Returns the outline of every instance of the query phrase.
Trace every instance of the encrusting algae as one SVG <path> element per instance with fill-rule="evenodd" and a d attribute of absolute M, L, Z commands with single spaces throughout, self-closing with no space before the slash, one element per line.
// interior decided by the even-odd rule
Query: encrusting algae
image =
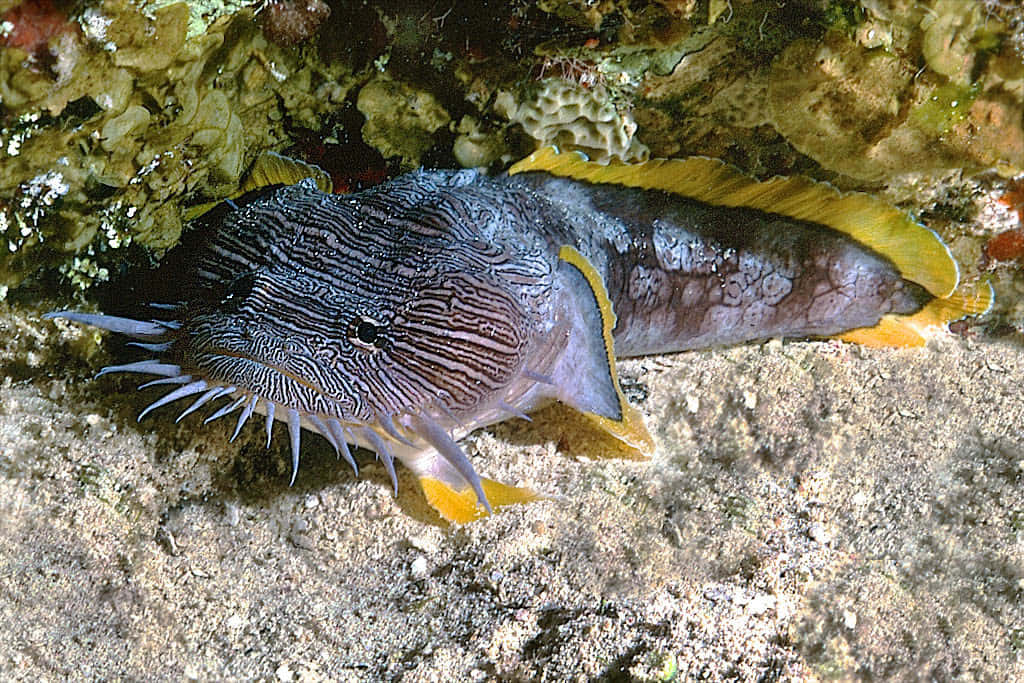
<path fill-rule="evenodd" d="M 76 253 L 110 267 L 117 262 L 110 252 L 134 243 L 150 249 L 164 249 L 178 242 L 182 226 L 178 203 L 200 192 L 218 197 L 237 186 L 254 141 L 277 145 L 286 139 L 286 122 L 316 127 L 322 114 L 341 103 L 351 85 L 350 70 L 342 64 L 322 65 L 266 41 L 246 12 L 217 18 L 197 31 L 189 4 L 178 2 L 143 11 L 130 2 L 108 0 L 88 7 L 43 48 L 19 42 L 16 29 L 8 35 L 8 45 L 0 53 L 0 99 L 5 117 L 0 137 L 6 159 L 0 167 L 0 219 L 7 247 L 0 258 L 0 284 L 10 288 L 61 253 Z M 55 65 L 35 55 L 48 49 L 58 53 Z M 279 102 L 287 102 L 289 121 L 281 119 Z M 69 275 L 81 273 L 69 262 L 64 263 Z"/>

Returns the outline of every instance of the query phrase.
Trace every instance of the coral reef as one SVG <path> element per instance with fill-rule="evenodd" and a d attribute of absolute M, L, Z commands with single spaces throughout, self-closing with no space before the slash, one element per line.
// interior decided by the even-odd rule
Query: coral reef
<path fill-rule="evenodd" d="M 367 117 L 362 129 L 362 137 L 370 145 L 377 148 L 384 157 L 399 157 L 407 168 L 418 166 L 422 155 L 435 144 L 434 132 L 450 123 L 450 116 L 432 94 L 384 77 L 378 77 L 363 86 L 358 95 L 357 108 Z"/>
<path fill-rule="evenodd" d="M 0 285 L 11 287 L 46 263 L 58 263 L 76 284 L 87 284 L 120 261 L 114 253 L 133 243 L 152 249 L 173 246 L 181 232 L 180 203 L 197 195 L 218 197 L 234 188 L 247 162 L 262 148 L 284 145 L 289 124 L 316 127 L 322 114 L 338 105 L 351 85 L 349 69 L 342 64 L 324 65 L 266 42 L 247 12 L 219 18 L 189 38 L 190 9 L 185 3 L 169 4 L 145 13 L 126 0 L 106 0 L 83 10 L 74 25 L 81 31 L 63 31 L 46 43 L 56 55 L 51 66 L 40 65 L 38 45 L 18 47 L 16 40 L 0 54 L 0 96 L 2 103 L 0 138 L 6 158 L 0 169 L 0 224 L 7 247 L 0 256 Z M 20 23 L 9 32 L 9 40 L 26 32 Z M 78 254 L 78 261 L 61 254 Z"/>
<path fill-rule="evenodd" d="M 0 14 L 0 25 L 3 29 L 0 33 L 0 46 L 17 48 L 27 55 L 32 66 L 38 66 L 58 55 L 50 53 L 50 42 L 55 41 L 58 54 L 67 50 L 66 46 L 74 40 L 74 35 L 80 31 L 78 24 L 69 20 L 65 11 L 51 0 L 39 0 L 35 2 L 24 2 L 15 6 Z"/>
<path fill-rule="evenodd" d="M 276 44 L 284 46 L 296 45 L 310 39 L 331 14 L 330 7 L 322 0 L 269 0 L 262 5 L 261 24 L 265 35 Z"/>
<path fill-rule="evenodd" d="M 512 122 L 521 125 L 527 134 L 536 141 L 537 147 L 552 144 L 585 152 L 593 160 L 603 162 L 613 159 L 632 161 L 646 159 L 650 150 L 636 138 L 637 125 L 630 113 L 615 106 L 604 87 L 590 88 L 563 78 L 548 78 L 518 97 L 507 91 L 497 93 L 494 104 L 495 111 Z"/>
<path fill-rule="evenodd" d="M 1020 51 L 1024 10 L 1002 1 L 837 0 L 779 5 L 768 2 L 591 2 L 518 0 L 496 11 L 457 5 L 444 12 L 427 4 L 381 0 L 364 8 L 329 8 L 318 0 L 267 3 L 254 16 L 247 4 L 152 1 L 141 10 L 126 0 L 105 0 L 74 7 L 50 0 L 6 7 L 0 61 L 0 142 L 13 161 L 0 169 L 0 218 L 9 252 L 0 259 L 0 283 L 10 287 L 48 263 L 73 276 L 76 261 L 110 269 L 120 258 L 108 252 L 133 244 L 157 250 L 173 243 L 181 229 L 179 204 L 201 196 L 216 197 L 231 191 L 247 161 L 262 148 L 289 148 L 299 136 L 320 133 L 324 140 L 356 135 L 403 170 L 425 163 L 499 166 L 545 143 L 576 148 L 599 160 L 702 154 L 723 157 L 756 174 L 806 172 L 849 188 L 908 187 L 942 181 L 953 168 L 975 172 L 995 165 L 1007 178 L 1024 166 L 1024 62 Z M 329 120 L 347 108 L 363 114 L 363 122 L 339 131 Z"/>

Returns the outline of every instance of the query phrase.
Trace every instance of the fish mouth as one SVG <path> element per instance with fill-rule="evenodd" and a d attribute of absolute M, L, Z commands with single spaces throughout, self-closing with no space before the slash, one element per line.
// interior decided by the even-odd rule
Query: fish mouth
<path fill-rule="evenodd" d="M 388 473 L 396 496 L 399 489 L 394 461 L 433 449 L 456 470 L 475 492 L 479 502 L 489 514 L 492 510 L 483 490 L 481 478 L 466 455 L 447 428 L 425 410 L 407 409 L 393 413 L 375 413 L 372 419 L 364 420 L 338 417 L 311 410 L 301 410 L 286 403 L 272 400 L 258 391 L 232 385 L 226 381 L 198 378 L 179 369 L 180 376 L 168 377 L 156 382 L 182 384 L 145 408 L 139 418 L 158 407 L 195 394 L 201 394 L 177 419 L 181 419 L 211 399 L 240 393 L 239 397 L 220 408 L 204 420 L 204 424 L 229 414 L 242 407 L 231 441 L 237 437 L 242 427 L 262 400 L 266 421 L 267 447 L 271 441 L 274 417 L 286 422 L 291 443 L 292 465 L 291 484 L 295 481 L 298 470 L 302 428 L 318 433 L 328 441 L 339 456 L 344 458 L 358 476 L 358 468 L 348 444 L 368 447 L 374 451 Z M 338 401 L 316 383 L 274 363 L 268 363 L 243 352 L 220 348 L 203 351 L 201 355 L 212 358 L 223 357 L 241 360 L 271 370 L 333 402 Z M 443 405 L 437 403 L 442 412 L 447 412 Z M 448 418 L 458 424 L 454 416 L 449 414 Z M 108 371 L 122 371 L 121 366 Z"/>
<path fill-rule="evenodd" d="M 450 432 L 425 410 L 404 409 L 393 413 L 374 412 L 375 420 L 348 421 L 344 424 L 334 416 L 323 416 L 314 412 L 301 412 L 291 406 L 284 406 L 287 412 L 287 423 L 291 439 L 293 464 L 292 483 L 295 479 L 299 461 L 300 433 L 303 421 L 316 432 L 320 433 L 353 468 L 358 477 L 358 470 L 347 446 L 348 442 L 365 445 L 374 450 L 388 472 L 396 495 L 398 491 L 397 477 L 394 466 L 395 448 L 399 448 L 399 459 L 403 454 L 418 453 L 431 447 L 457 472 L 474 491 L 480 504 L 490 514 L 492 510 L 483 488 L 482 480 L 465 453 L 456 442 Z M 262 361 L 242 352 L 221 349 L 207 351 L 203 354 L 225 356 L 253 363 L 276 372 L 334 402 L 339 402 L 318 385 L 280 366 Z M 269 409 L 267 424 L 267 442 L 269 447 L 275 403 L 263 397 Z M 438 401 L 436 405 L 456 425 L 461 423 Z M 236 435 L 243 421 L 244 413 L 236 430 Z M 253 393 L 253 402 L 260 400 Z"/>
<path fill-rule="evenodd" d="M 333 395 L 317 383 L 276 364 L 265 361 L 243 352 L 220 348 L 215 348 L 202 351 L 199 355 L 219 357 L 235 358 L 252 363 L 260 367 L 271 370 L 291 381 L 340 406 L 344 402 L 338 397 Z M 361 421 L 345 419 L 349 422 L 362 425 L 367 423 Z"/>

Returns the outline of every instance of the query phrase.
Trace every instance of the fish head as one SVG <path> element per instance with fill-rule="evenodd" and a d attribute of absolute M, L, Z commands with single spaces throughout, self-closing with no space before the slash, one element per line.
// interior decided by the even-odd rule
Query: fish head
<path fill-rule="evenodd" d="M 538 319 L 528 297 L 493 270 L 479 267 L 475 259 L 459 256 L 472 247 L 461 245 L 450 248 L 442 263 L 423 252 L 377 253 L 372 267 L 318 269 L 315 265 L 263 265 L 234 275 L 219 294 L 202 305 L 187 306 L 171 352 L 175 361 L 190 372 L 247 390 L 274 402 L 353 424 L 370 424 L 382 417 L 427 412 L 471 420 L 473 413 L 501 398 L 520 372 L 528 354 Z M 352 254 L 349 263 L 358 263 L 360 255 Z"/>
<path fill-rule="evenodd" d="M 148 320 L 69 312 L 51 315 L 123 333 L 157 355 L 151 360 L 104 369 L 164 375 L 156 382 L 175 385 L 143 413 L 184 397 L 199 395 L 183 416 L 211 398 L 226 395 L 238 397 L 211 417 L 242 407 L 236 434 L 252 411 L 268 413 L 268 441 L 273 417 L 287 421 L 292 436 L 293 462 L 297 468 L 300 428 L 317 430 L 339 450 L 348 442 L 373 448 L 390 469 L 393 456 L 452 487 L 469 483 L 483 507 L 488 507 L 479 478 L 454 439 L 472 428 L 510 415 L 495 409 L 523 377 L 525 365 L 547 328 L 545 305 L 551 295 L 552 265 L 542 246 L 514 236 L 484 235 L 475 226 L 448 216 L 450 202 L 439 207 L 396 203 L 383 213 L 375 203 L 328 195 L 303 181 L 219 213 L 197 247 L 188 248 L 188 258 L 170 258 L 153 278 L 175 284 L 181 301 L 157 306 L 160 315 Z"/>

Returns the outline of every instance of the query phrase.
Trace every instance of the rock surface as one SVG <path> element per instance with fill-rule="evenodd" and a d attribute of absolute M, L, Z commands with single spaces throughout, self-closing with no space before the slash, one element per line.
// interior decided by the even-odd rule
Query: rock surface
<path fill-rule="evenodd" d="M 287 488 L 288 453 L 281 429 L 268 452 L 255 426 L 232 445 L 224 423 L 201 428 L 194 416 L 177 425 L 163 410 L 139 424 L 133 418 L 148 400 L 128 382 L 88 379 L 94 365 L 75 361 L 96 343 L 89 334 L 8 315 L 4 368 L 8 377 L 0 391 L 0 633 L 0 671 L 5 677 L 246 678 L 301 680 L 508 678 L 669 680 L 673 678 L 808 679 L 836 677 L 1009 679 L 1022 676 L 1024 563 L 1024 391 L 1024 359 L 1019 342 L 947 337 L 917 351 L 871 351 L 830 342 L 781 342 L 623 363 L 624 383 L 647 417 L 660 448 L 648 463 L 592 458 L 601 445 L 573 413 L 552 407 L 530 423 L 511 422 L 470 437 L 474 465 L 491 477 L 531 485 L 551 497 L 460 528 L 442 527 L 404 474 L 395 500 L 383 468 L 363 453 L 361 480 L 337 462 L 326 443 L 308 437 L 296 486 Z"/>

